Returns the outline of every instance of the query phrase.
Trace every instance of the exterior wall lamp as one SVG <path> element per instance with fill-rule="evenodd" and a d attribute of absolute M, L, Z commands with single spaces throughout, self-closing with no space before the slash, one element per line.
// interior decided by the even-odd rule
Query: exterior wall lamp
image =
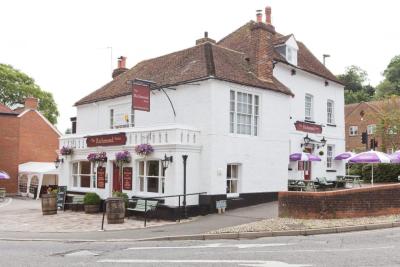
<path fill-rule="evenodd" d="M 165 158 L 161 160 L 162 164 L 163 172 L 164 177 L 165 175 L 165 171 L 169 166 L 170 161 L 172 164 L 173 160 L 173 156 L 171 156 L 167 157 L 165 153 L 164 157 Z"/>
<path fill-rule="evenodd" d="M 54 162 L 56 169 L 57 169 L 60 165 L 61 164 L 65 161 L 64 160 L 62 157 L 61 160 L 58 156 Z"/>
<path fill-rule="evenodd" d="M 320 146 L 323 147 L 325 146 L 327 141 L 324 136 L 320 141 L 318 141 L 314 140 L 309 137 L 308 134 L 303 138 L 303 144 L 301 144 L 301 147 L 305 147 L 310 144 L 315 145 L 316 145 L 318 149 Z"/>

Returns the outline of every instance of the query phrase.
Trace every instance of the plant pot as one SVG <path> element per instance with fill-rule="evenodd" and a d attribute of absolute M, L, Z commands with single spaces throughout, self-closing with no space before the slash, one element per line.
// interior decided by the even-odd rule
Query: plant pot
<path fill-rule="evenodd" d="M 113 198 L 107 198 L 106 203 L 107 223 L 110 224 L 119 224 L 124 223 L 125 211 L 125 203 L 123 198 L 115 197 L 111 197 Z"/>
<path fill-rule="evenodd" d="M 90 214 L 94 213 L 98 213 L 100 209 L 100 204 L 94 204 L 92 205 L 84 205 L 84 207 L 85 213 Z"/>
<path fill-rule="evenodd" d="M 57 214 L 57 195 L 55 194 L 43 194 L 41 198 L 42 210 L 43 215 L 52 215 Z"/>

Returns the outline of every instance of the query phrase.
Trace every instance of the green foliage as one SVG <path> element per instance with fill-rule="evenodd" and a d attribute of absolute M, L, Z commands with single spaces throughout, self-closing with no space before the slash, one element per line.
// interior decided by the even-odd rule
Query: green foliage
<path fill-rule="evenodd" d="M 396 55 L 398 56 L 393 57 L 390 62 L 386 69 L 385 69 L 383 73 L 384 79 L 377 87 L 377 97 L 380 98 L 387 96 L 394 95 L 400 95 L 400 55 Z"/>
<path fill-rule="evenodd" d="M 340 81 L 344 83 L 345 87 L 344 86 L 345 92 L 345 103 L 347 104 L 370 101 L 375 93 L 375 88 L 370 85 L 366 85 L 368 78 L 367 72 L 359 67 L 354 65 L 353 65 L 346 68 L 345 73 L 337 76 Z"/>
<path fill-rule="evenodd" d="M 91 192 L 89 192 L 85 194 L 84 199 L 84 205 L 99 205 L 101 201 L 101 199 L 97 193 Z"/>
<path fill-rule="evenodd" d="M 129 198 L 127 194 L 125 193 L 120 192 L 116 191 L 115 190 L 112 194 L 113 197 L 119 197 L 124 199 L 126 209 L 128 206 Z"/>
<path fill-rule="evenodd" d="M 0 64 L 0 102 L 8 106 L 14 106 L 17 104 L 23 104 L 26 97 L 34 97 L 39 99 L 39 111 L 53 124 L 57 123 L 57 118 L 59 114 L 56 104 L 51 93 L 44 91 L 36 84 L 34 80 L 25 74 L 13 68 L 12 66 L 4 64 Z"/>
<path fill-rule="evenodd" d="M 398 182 L 398 177 L 400 174 L 400 164 L 385 164 L 374 164 L 374 183 L 379 183 Z M 350 175 L 360 175 L 365 182 L 370 182 L 371 180 L 372 168 L 372 164 L 352 164 L 350 170 Z"/>

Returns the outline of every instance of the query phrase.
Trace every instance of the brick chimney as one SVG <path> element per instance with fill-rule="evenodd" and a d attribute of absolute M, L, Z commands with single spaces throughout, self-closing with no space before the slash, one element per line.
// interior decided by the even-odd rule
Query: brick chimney
<path fill-rule="evenodd" d="M 215 43 L 217 42 L 215 40 L 208 37 L 208 33 L 206 30 L 204 33 L 204 37 L 197 40 L 196 41 L 196 45 L 197 45 L 208 42 Z"/>
<path fill-rule="evenodd" d="M 37 110 L 39 101 L 37 98 L 29 97 L 28 96 L 25 100 L 24 105 L 24 109 L 26 109 L 24 110 L 31 109 Z"/>
<path fill-rule="evenodd" d="M 272 24 L 271 21 L 271 11 L 272 11 L 270 6 L 267 6 L 265 9 L 266 23 L 267 25 L 271 25 Z"/>
<path fill-rule="evenodd" d="M 255 22 L 251 29 L 251 37 L 252 55 L 250 55 L 250 63 L 252 66 L 254 72 L 259 79 L 267 81 L 272 81 L 273 71 L 273 56 L 274 50 L 273 41 L 275 33 L 275 29 L 273 25 L 262 22 L 262 17 L 259 10 L 257 10 L 257 22 Z M 271 21 L 271 8 L 267 6 L 266 11 L 266 21 L 269 22 Z"/>
<path fill-rule="evenodd" d="M 126 67 L 126 57 L 122 56 L 118 58 L 118 68 L 114 70 L 112 74 L 112 78 L 114 79 L 121 74 L 127 71 L 128 69 Z"/>

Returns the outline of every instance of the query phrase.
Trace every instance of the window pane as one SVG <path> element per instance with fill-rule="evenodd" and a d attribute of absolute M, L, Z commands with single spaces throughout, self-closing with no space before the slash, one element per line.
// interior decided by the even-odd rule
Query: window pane
<path fill-rule="evenodd" d="M 147 192 L 153 192 L 158 193 L 159 191 L 159 189 L 158 178 L 147 178 Z"/>
<path fill-rule="evenodd" d="M 159 174 L 159 161 L 147 161 L 147 176 L 157 176 L 158 178 Z"/>
<path fill-rule="evenodd" d="M 144 190 L 144 177 L 140 177 L 139 180 L 139 187 L 141 192 L 145 191 Z"/>
<path fill-rule="evenodd" d="M 80 176 L 81 178 L 81 185 L 79 186 L 84 187 L 85 187 L 89 188 L 90 186 L 90 176 L 86 175 L 82 175 Z"/>
<path fill-rule="evenodd" d="M 235 92 L 234 91 L 230 91 L 230 100 L 234 102 L 235 100 Z"/>
<path fill-rule="evenodd" d="M 232 171 L 232 176 L 230 177 L 234 178 L 238 178 L 238 166 L 236 165 L 231 165 Z"/>
<path fill-rule="evenodd" d="M 238 192 L 237 187 L 238 180 L 232 180 L 231 182 L 231 186 L 230 193 L 236 193 Z"/>
<path fill-rule="evenodd" d="M 81 161 L 80 164 L 81 167 L 80 174 L 88 174 L 92 173 L 90 171 L 90 165 L 91 165 L 89 161 Z"/>
<path fill-rule="evenodd" d="M 144 161 L 140 161 L 139 164 L 139 175 L 144 176 Z"/>
<path fill-rule="evenodd" d="M 228 164 L 227 167 L 227 177 L 230 178 L 231 176 L 231 165 Z"/>
<path fill-rule="evenodd" d="M 72 168 L 72 174 L 78 174 L 78 162 L 74 162 L 76 163 L 73 163 Z"/>

